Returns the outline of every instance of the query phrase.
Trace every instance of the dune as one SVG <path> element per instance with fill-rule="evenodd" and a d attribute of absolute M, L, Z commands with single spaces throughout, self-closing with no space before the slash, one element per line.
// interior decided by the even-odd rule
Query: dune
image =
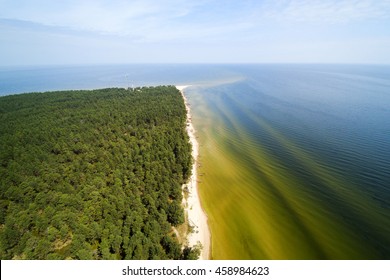
<path fill-rule="evenodd" d="M 197 186 L 197 166 L 198 162 L 199 146 L 195 136 L 195 130 L 191 120 L 190 109 L 186 98 L 184 94 L 184 89 L 190 86 L 175 86 L 182 94 L 185 104 L 187 112 L 187 124 L 186 129 L 192 145 L 192 154 L 194 161 L 192 168 L 192 175 L 188 183 L 183 186 L 188 188 L 189 191 L 187 200 L 185 204 L 185 210 L 187 213 L 189 225 L 194 228 L 188 236 L 188 246 L 194 246 L 200 243 L 202 244 L 202 251 L 199 259 L 206 260 L 210 258 L 210 233 L 207 221 L 207 216 L 202 208 Z"/>

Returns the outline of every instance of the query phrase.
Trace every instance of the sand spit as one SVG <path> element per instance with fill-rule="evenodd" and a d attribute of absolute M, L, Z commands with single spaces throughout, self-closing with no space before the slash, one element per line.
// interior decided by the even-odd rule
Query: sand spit
<path fill-rule="evenodd" d="M 210 257 L 210 234 L 207 221 L 207 217 L 202 208 L 198 192 L 197 183 L 197 174 L 198 156 L 199 148 L 198 143 L 195 137 L 195 130 L 191 120 L 190 109 L 184 94 L 184 89 L 189 86 L 175 86 L 182 94 L 185 104 L 187 112 L 187 125 L 186 129 L 192 145 L 192 155 L 194 159 L 194 163 L 192 167 L 192 175 L 188 183 L 182 187 L 188 187 L 189 194 L 187 199 L 185 202 L 185 210 L 188 216 L 188 221 L 193 230 L 188 236 L 188 246 L 194 246 L 200 242 L 203 248 L 199 259 L 204 260 L 208 260 Z"/>

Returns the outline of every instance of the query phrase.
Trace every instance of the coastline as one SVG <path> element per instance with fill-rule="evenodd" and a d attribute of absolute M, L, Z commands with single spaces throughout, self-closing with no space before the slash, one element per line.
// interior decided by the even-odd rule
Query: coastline
<path fill-rule="evenodd" d="M 184 94 L 184 89 L 190 86 L 175 86 L 180 91 L 184 101 L 187 113 L 186 129 L 192 146 L 192 157 L 195 159 L 192 167 L 192 174 L 188 183 L 183 186 L 188 188 L 188 197 L 185 202 L 185 211 L 187 214 L 188 222 L 193 229 L 187 236 L 188 242 L 188 246 L 195 246 L 200 242 L 202 245 L 202 249 L 199 258 L 201 260 L 206 260 L 210 259 L 210 254 L 211 238 L 206 215 L 201 205 L 197 185 L 197 166 L 198 162 L 199 146 L 195 136 L 195 130 L 191 120 L 190 109 Z"/>

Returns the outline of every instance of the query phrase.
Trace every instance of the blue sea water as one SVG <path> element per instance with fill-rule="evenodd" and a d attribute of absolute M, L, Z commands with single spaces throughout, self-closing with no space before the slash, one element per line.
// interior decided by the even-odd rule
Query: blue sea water
<path fill-rule="evenodd" d="M 210 87 L 202 87 L 189 92 L 189 96 L 200 96 L 203 103 L 216 119 L 222 120 L 228 137 L 216 134 L 220 142 L 229 142 L 230 148 L 242 160 L 236 164 L 244 166 L 248 172 L 255 175 L 259 183 L 251 183 L 257 189 L 267 190 L 270 195 L 266 200 L 278 205 L 275 212 L 269 214 L 282 221 L 285 216 L 274 213 L 283 211 L 290 214 L 291 227 L 299 227 L 317 248 L 306 255 L 298 254 L 299 242 L 292 241 L 290 249 L 298 252 L 280 258 L 383 258 L 390 259 L 390 66 L 356 65 L 234 65 L 227 68 L 238 73 L 242 79 Z M 326 220 L 340 220 L 343 225 L 331 229 L 324 225 Z M 273 200 L 274 190 L 278 190 L 280 198 Z M 283 230 L 286 225 L 281 222 L 276 226 Z M 358 250 L 358 244 L 364 244 L 366 249 Z M 289 239 L 291 234 L 286 229 L 285 239 Z M 243 253 L 245 258 L 251 258 L 250 254 Z M 321 206 L 311 208 L 308 204 Z M 241 182 L 249 181 L 242 177 Z M 240 187 L 247 187 L 243 182 Z M 315 234 L 316 229 L 322 233 Z M 290 200 L 289 206 L 284 203 Z"/>
<path fill-rule="evenodd" d="M 253 143 L 254 148 L 262 146 L 275 160 L 275 168 L 286 170 L 298 181 L 305 182 L 299 191 L 306 192 L 326 202 L 332 215 L 342 217 L 350 231 L 357 232 L 376 254 L 366 258 L 390 258 L 390 66 L 370 65 L 313 65 L 278 64 L 230 65 L 142 64 L 134 65 L 67 66 L 33 67 L 0 67 L 0 96 L 27 92 L 114 87 L 124 87 L 166 84 L 192 85 L 187 92 L 191 102 L 196 102 L 198 96 L 220 117 L 234 118 Z M 229 128 L 229 120 L 224 124 Z"/>
<path fill-rule="evenodd" d="M 135 64 L 133 65 L 107 65 L 73 66 L 46 66 L 4 67 L 0 67 L 0 95 L 14 94 L 28 92 L 83 89 L 91 89 L 113 87 L 151 86 L 165 84 L 201 84 L 205 82 L 210 82 L 222 80 L 227 80 L 236 78 L 237 74 L 229 69 L 220 65 L 198 65 L 194 64 L 190 65 L 172 64 Z"/>

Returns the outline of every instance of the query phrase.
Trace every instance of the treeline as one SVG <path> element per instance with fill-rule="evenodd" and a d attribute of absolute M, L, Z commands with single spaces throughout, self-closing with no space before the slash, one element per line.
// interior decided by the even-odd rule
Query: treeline
<path fill-rule="evenodd" d="M 181 186 L 190 176 L 192 162 L 191 147 L 185 128 L 186 110 L 179 91 L 172 86 L 138 88 L 134 90 L 115 88 L 87 91 L 67 91 L 24 94 L 0 97 L 0 259 L 175 259 L 198 258 L 199 249 L 187 248 L 183 250 L 172 232 L 172 226 L 184 223 Z"/>

